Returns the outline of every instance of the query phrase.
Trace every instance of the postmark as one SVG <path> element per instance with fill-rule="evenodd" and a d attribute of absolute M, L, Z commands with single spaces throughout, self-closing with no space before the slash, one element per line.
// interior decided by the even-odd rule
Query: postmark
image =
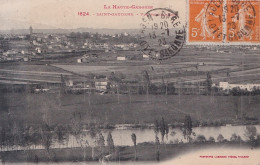
<path fill-rule="evenodd" d="M 184 26 L 182 23 L 177 11 L 174 11 L 170 9 L 164 8 L 157 8 L 148 11 L 142 18 L 142 22 L 140 24 L 141 28 L 140 32 L 141 32 L 140 44 L 141 48 L 140 50 L 145 54 L 148 55 L 151 59 L 162 60 L 168 59 L 176 55 L 181 49 L 185 41 L 185 37 L 186 35 Z"/>
<path fill-rule="evenodd" d="M 223 44 L 244 43 L 255 44 L 260 44 L 259 29 L 259 7 L 260 1 L 254 0 L 188 0 L 188 32 L 187 37 L 188 43 L 204 43 L 208 44 L 210 43 Z"/>

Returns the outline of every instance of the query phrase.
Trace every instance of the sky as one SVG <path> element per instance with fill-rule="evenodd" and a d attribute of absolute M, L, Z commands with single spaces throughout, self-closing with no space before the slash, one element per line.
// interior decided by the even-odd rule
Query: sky
<path fill-rule="evenodd" d="M 181 18 L 185 19 L 186 4 L 186 0 L 0 0 L 0 30 L 23 29 L 28 29 L 30 25 L 35 29 L 54 29 L 61 28 L 65 29 L 88 28 L 100 28 L 123 29 L 133 29 L 140 28 L 140 24 L 142 17 L 139 13 L 145 13 L 150 9 L 104 9 L 104 5 L 110 6 L 114 5 L 123 6 L 127 5 L 152 6 L 155 8 L 169 8 L 173 10 L 178 11 Z M 100 16 L 92 15 L 98 13 L 133 13 L 135 16 Z M 78 16 L 78 12 L 89 12 L 91 16 Z"/>

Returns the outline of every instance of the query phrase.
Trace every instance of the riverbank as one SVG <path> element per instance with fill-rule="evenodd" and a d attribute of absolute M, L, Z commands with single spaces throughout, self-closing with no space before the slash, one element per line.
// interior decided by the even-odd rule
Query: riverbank
<path fill-rule="evenodd" d="M 126 146 L 122 147 L 116 147 L 113 153 L 109 155 L 108 148 L 105 147 L 103 148 L 98 147 L 94 148 L 89 147 L 83 148 L 78 147 L 76 148 L 51 149 L 48 151 L 43 149 L 39 150 L 15 151 L 8 151 L 0 153 L 2 161 L 5 162 L 42 162 L 70 162 L 97 161 L 105 157 L 105 161 L 135 161 L 135 150 L 134 146 Z M 144 143 L 136 145 L 136 155 L 138 161 L 162 161 L 174 158 L 185 153 L 192 152 L 203 149 L 214 148 L 235 148 L 237 149 L 250 148 L 250 144 L 245 142 L 226 142 L 218 143 L 202 142 L 204 143 L 172 144 L 163 144 L 157 145 L 153 143 Z M 157 151 L 159 151 L 159 158 L 158 156 Z"/>

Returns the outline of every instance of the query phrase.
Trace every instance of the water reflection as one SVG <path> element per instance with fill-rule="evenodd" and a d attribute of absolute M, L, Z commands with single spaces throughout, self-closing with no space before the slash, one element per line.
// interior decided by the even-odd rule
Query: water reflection
<path fill-rule="evenodd" d="M 135 133 L 137 137 L 137 143 L 150 142 L 154 142 L 155 140 L 155 134 L 153 130 L 154 129 L 129 129 L 125 130 L 113 130 L 112 133 L 113 138 L 115 145 L 125 146 L 124 145 L 130 146 L 134 145 L 131 139 L 131 133 Z M 224 138 L 229 140 L 231 136 L 235 133 L 243 139 L 241 140 L 247 140 L 244 134 L 246 127 L 247 126 L 223 126 L 219 127 L 199 127 L 193 128 L 193 132 L 194 131 L 196 135 L 203 135 L 208 139 L 209 137 L 213 137 L 217 140 L 218 135 L 221 134 L 225 137 Z M 168 138 L 165 138 L 166 143 L 180 141 L 186 142 L 186 139 L 184 139 L 182 132 L 179 128 L 174 128 L 176 129 L 170 129 L 169 133 Z M 74 136 L 70 136 L 69 146 L 70 145 L 75 144 L 77 140 Z M 83 138 L 92 144 L 93 144 L 94 140 L 89 137 L 91 136 L 87 135 Z M 109 131 L 103 131 L 103 134 L 106 140 Z M 256 128 L 258 133 L 260 130 L 260 125 L 255 125 Z M 161 141 L 160 133 L 159 135 L 158 134 L 159 138 Z M 171 132 L 175 132 L 172 135 Z"/>
<path fill-rule="evenodd" d="M 115 145 L 120 146 L 132 146 L 133 144 L 131 137 L 131 133 L 135 133 L 137 138 L 137 143 L 150 142 L 155 142 L 155 134 L 153 129 L 128 129 L 126 130 L 112 130 L 112 135 Z M 242 140 L 247 140 L 244 134 L 245 132 L 246 126 L 223 126 L 219 127 L 197 127 L 192 129 L 196 135 L 204 135 L 207 140 L 210 137 L 214 137 L 212 138 L 217 139 L 218 135 L 222 134 L 225 139 L 229 140 L 234 133 L 238 136 L 240 136 Z M 69 135 L 68 142 L 61 144 L 54 140 L 50 148 L 66 148 L 86 146 L 95 146 L 95 139 L 91 138 L 87 131 L 82 134 L 83 135 L 77 136 Z M 174 129 L 170 129 L 168 137 L 164 138 L 166 143 L 170 143 L 187 142 L 184 138 L 182 132 L 179 127 Z M 103 130 L 102 133 L 106 140 L 109 132 L 108 130 Z M 39 145 L 37 146 L 31 146 L 30 149 L 44 149 L 44 147 Z M 25 149 L 19 146 L 14 146 L 15 150 Z M 258 133 L 260 130 L 260 125 L 255 125 Z M 3 150 L 9 150 L 11 149 L 3 148 Z M 161 140 L 160 134 L 158 134 L 159 139 Z"/>

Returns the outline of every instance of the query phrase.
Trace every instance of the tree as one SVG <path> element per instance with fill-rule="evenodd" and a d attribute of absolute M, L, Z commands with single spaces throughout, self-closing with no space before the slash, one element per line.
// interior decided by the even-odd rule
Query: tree
<path fill-rule="evenodd" d="M 166 135 L 168 138 L 169 129 L 168 125 L 165 121 L 163 117 L 162 118 L 162 119 L 160 123 L 160 132 L 162 137 L 162 141 L 164 144 L 164 136 Z"/>
<path fill-rule="evenodd" d="M 234 133 L 233 133 L 230 139 L 230 141 L 235 142 L 240 142 L 241 138 L 242 137 L 238 136 Z"/>
<path fill-rule="evenodd" d="M 163 144 L 164 143 L 165 129 L 165 125 L 164 118 L 162 118 L 160 125 L 160 131 L 162 139 Z"/>
<path fill-rule="evenodd" d="M 109 132 L 107 138 L 107 144 L 109 151 L 110 154 L 114 152 L 114 143 L 111 132 Z"/>
<path fill-rule="evenodd" d="M 22 131 L 24 132 L 23 135 L 24 143 L 22 144 L 26 147 L 27 147 L 28 150 L 31 144 L 31 141 L 29 133 L 29 128 L 31 127 L 25 126 L 24 130 Z"/>
<path fill-rule="evenodd" d="M 244 134 L 248 139 L 252 146 L 253 147 L 257 146 L 256 145 L 257 131 L 255 126 L 246 126 L 246 129 Z"/>
<path fill-rule="evenodd" d="M 235 113 L 235 119 L 238 119 L 239 111 L 240 108 L 241 110 L 241 97 L 239 96 L 230 96 L 232 97 L 232 101 L 234 104 L 233 108 L 232 108 Z"/>
<path fill-rule="evenodd" d="M 217 136 L 217 141 L 219 142 L 223 142 L 224 140 L 224 138 L 222 134 L 219 134 L 218 138 Z"/>
<path fill-rule="evenodd" d="M 66 134 L 65 129 L 62 125 L 58 125 L 57 127 L 56 125 L 55 132 L 56 138 L 59 144 L 63 144 L 66 138 Z"/>
<path fill-rule="evenodd" d="M 160 125 L 158 121 L 159 120 L 155 120 L 154 125 L 154 132 L 156 136 L 158 135 L 160 127 Z"/>
<path fill-rule="evenodd" d="M 0 39 L 0 49 L 1 49 L 5 52 L 9 50 L 10 49 L 10 45 L 9 40 L 5 39 Z"/>
<path fill-rule="evenodd" d="M 208 71 L 207 73 L 206 84 L 208 91 L 209 92 L 211 92 L 212 84 L 213 84 L 212 80 L 211 75 Z"/>
<path fill-rule="evenodd" d="M 102 158 L 104 154 L 105 140 L 103 134 L 100 132 L 99 131 L 97 138 L 97 143 L 99 147 L 99 158 Z"/>
<path fill-rule="evenodd" d="M 168 124 L 166 122 L 165 127 L 166 138 L 168 141 L 169 128 Z"/>
<path fill-rule="evenodd" d="M 185 139 L 188 139 L 189 143 L 191 141 L 192 127 L 192 121 L 190 115 L 186 115 L 185 118 L 184 125 L 183 134 Z"/>
<path fill-rule="evenodd" d="M 246 126 L 245 135 L 249 140 L 251 140 L 255 138 L 257 133 L 256 127 L 254 126 Z"/>
<path fill-rule="evenodd" d="M 29 141 L 34 144 L 35 149 L 36 147 L 36 145 L 40 144 L 40 143 L 42 139 L 41 140 L 41 135 L 39 131 L 38 127 L 32 127 L 32 125 L 29 129 Z"/>
<path fill-rule="evenodd" d="M 135 133 L 132 133 L 131 137 L 134 144 L 135 154 L 135 160 L 137 160 L 137 155 L 136 142 L 136 138 L 137 140 Z"/>
<path fill-rule="evenodd" d="M 12 131 L 12 134 L 14 137 L 13 136 L 14 140 L 14 144 L 17 145 L 21 145 L 22 144 L 22 140 L 23 134 L 22 136 L 23 132 L 22 127 L 24 125 L 15 123 L 14 124 Z M 37 139 L 36 137 L 35 139 Z"/>
<path fill-rule="evenodd" d="M 6 143 L 6 131 L 5 127 L 1 127 L 0 134 L 0 139 L 1 151 L 3 147 Z"/>
<path fill-rule="evenodd" d="M 205 136 L 201 135 L 198 135 L 196 141 L 197 139 L 197 142 L 201 143 L 206 142 L 206 140 Z"/>
<path fill-rule="evenodd" d="M 82 120 L 81 113 L 79 112 L 75 112 L 74 111 L 73 116 L 71 120 L 72 132 L 73 135 L 79 135 L 82 131 Z"/>
<path fill-rule="evenodd" d="M 44 124 L 42 127 L 41 132 L 42 145 L 44 146 L 49 156 L 49 150 L 52 143 L 52 135 L 50 126 L 48 124 Z"/>
<path fill-rule="evenodd" d="M 158 137 L 156 134 L 155 139 L 155 143 L 157 147 L 156 154 L 156 160 L 159 161 L 160 159 L 160 150 L 159 152 L 160 148 L 159 150 L 160 142 Z"/>
<path fill-rule="evenodd" d="M 215 142 L 215 138 L 211 136 L 211 138 L 210 136 L 208 141 L 211 143 L 214 143 Z"/>
<path fill-rule="evenodd" d="M 62 94 L 66 92 L 66 84 L 64 76 L 61 74 L 60 77 L 61 80 L 60 91 Z"/>
<path fill-rule="evenodd" d="M 100 132 L 98 128 L 97 129 L 95 125 L 91 125 L 89 133 L 91 138 L 94 139 L 94 146 L 96 146 L 97 141 L 96 138 L 97 134 Z M 92 149 L 92 158 L 94 161 L 95 157 L 95 147 L 91 146 L 93 147 L 91 147 Z"/>
<path fill-rule="evenodd" d="M 98 141 L 97 139 L 98 146 L 103 147 L 105 146 L 105 142 L 103 134 L 100 132 L 98 135 Z"/>
<path fill-rule="evenodd" d="M 256 145 L 258 146 L 260 143 L 260 135 L 258 133 L 256 140 Z"/>
<path fill-rule="evenodd" d="M 147 103 L 149 103 L 149 89 L 151 82 L 150 84 L 150 80 L 148 72 L 145 70 L 143 72 L 142 70 L 142 75 L 143 83 L 147 84 L 146 85 L 146 91 Z"/>

